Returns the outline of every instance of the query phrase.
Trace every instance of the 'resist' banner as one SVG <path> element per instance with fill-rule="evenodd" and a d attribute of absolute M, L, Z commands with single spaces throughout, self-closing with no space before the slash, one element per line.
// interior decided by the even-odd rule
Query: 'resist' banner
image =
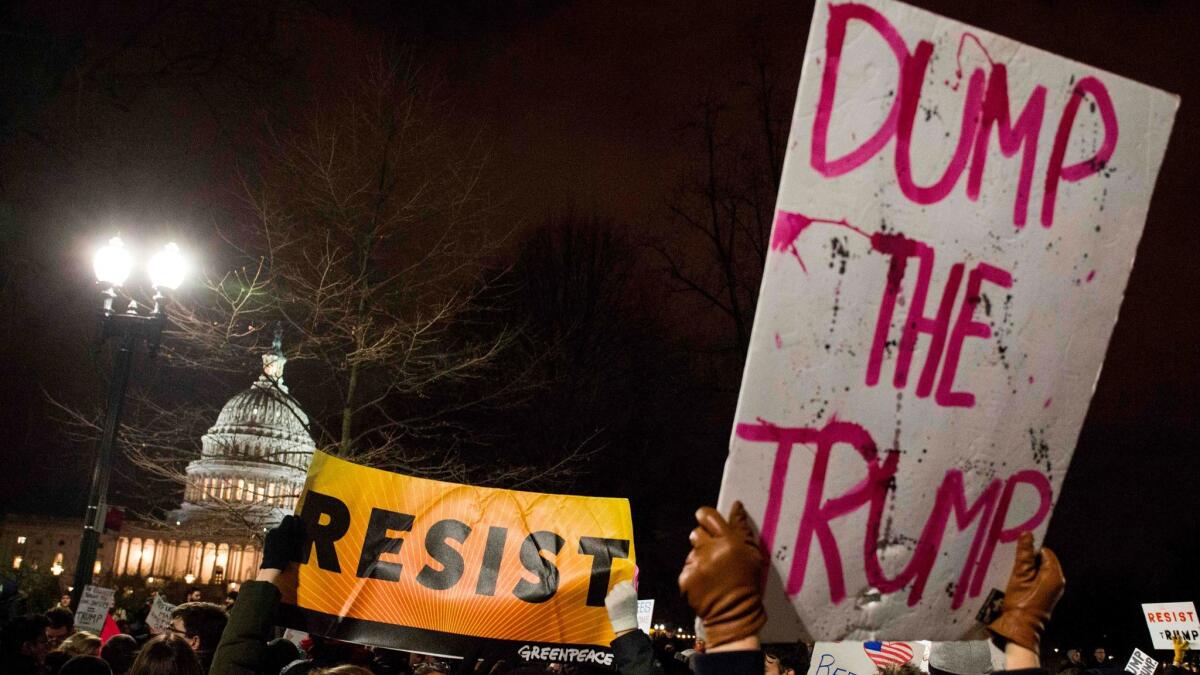
<path fill-rule="evenodd" d="M 960 640 L 979 626 L 973 618 L 991 587 L 1004 587 L 1016 539 L 1023 530 L 1044 533 L 1076 443 L 1119 309 L 1175 113 L 1178 97 L 897 2 L 817 2 L 806 52 L 759 303 L 720 499 L 723 510 L 740 498 L 760 527 L 770 558 L 765 639 Z"/>
<path fill-rule="evenodd" d="M 483 639 L 505 643 L 527 659 L 611 664 L 607 648 L 613 637 L 603 600 L 611 586 L 634 575 L 635 563 L 631 517 L 627 500 L 536 493 L 477 487 L 411 477 L 354 464 L 320 452 L 314 456 L 298 512 L 305 524 L 307 541 L 298 570 L 297 584 L 284 591 L 283 622 L 289 627 L 343 640 L 447 656 L 464 656 Z"/>

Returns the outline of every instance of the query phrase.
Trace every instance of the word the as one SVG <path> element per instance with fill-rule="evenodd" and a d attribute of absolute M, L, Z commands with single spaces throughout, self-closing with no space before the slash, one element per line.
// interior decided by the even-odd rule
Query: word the
<path fill-rule="evenodd" d="M 877 233 L 870 237 L 873 249 L 891 257 L 866 373 L 866 385 L 875 386 L 879 381 L 884 351 L 909 257 L 917 257 L 919 265 L 916 283 L 899 343 L 899 349 L 893 384 L 899 390 L 906 385 L 915 346 L 920 333 L 929 334 L 931 342 L 917 387 L 917 396 L 924 398 L 930 394 L 944 350 L 945 357 L 934 400 L 941 406 L 974 407 L 975 397 L 972 393 L 951 391 L 966 337 L 991 338 L 990 326 L 973 319 L 974 313 L 981 301 L 981 288 L 984 281 L 1005 288 L 1012 288 L 1012 277 L 1009 272 L 982 262 L 975 265 L 968 274 L 967 286 L 958 315 L 951 329 L 951 317 L 964 270 L 964 263 L 955 263 L 951 268 L 936 314 L 930 317 L 924 314 L 935 257 L 933 247 L 902 235 Z"/>
<path fill-rule="evenodd" d="M 954 153 L 941 177 L 930 185 L 918 185 L 913 177 L 912 140 L 915 120 L 934 45 L 921 39 L 911 51 L 895 26 L 876 10 L 860 3 L 829 4 L 830 15 L 826 30 L 825 60 L 819 99 L 814 116 L 810 162 L 814 169 L 828 178 L 843 175 L 868 162 L 895 136 L 894 171 L 901 192 L 915 204 L 932 204 L 943 200 L 955 187 L 969 163 L 966 194 L 972 201 L 979 198 L 993 125 L 1001 151 L 1007 158 L 1022 153 L 1013 217 L 1016 227 L 1024 227 L 1048 93 L 1044 85 L 1036 85 L 1015 121 L 1010 112 L 1006 65 L 992 62 L 989 73 L 978 67 L 968 76 L 961 125 Z M 848 24 L 855 19 L 874 29 L 890 47 L 898 67 L 898 92 L 882 125 L 854 150 L 839 158 L 829 159 L 827 147 L 841 60 Z M 1114 153 L 1119 133 L 1116 111 L 1107 89 L 1099 79 L 1089 76 L 1078 79 L 1060 115 L 1045 172 L 1040 222 L 1047 228 L 1053 224 L 1056 197 L 1061 182 L 1078 182 L 1103 170 Z M 1080 104 L 1090 96 L 1103 124 L 1103 139 L 1091 158 L 1064 166 L 1067 147 Z M 867 44 L 865 39 L 856 38 L 852 45 Z"/>
<path fill-rule="evenodd" d="M 776 443 L 776 450 L 761 536 L 767 551 L 773 550 L 786 491 L 786 474 L 795 444 L 817 446 L 794 546 L 791 569 L 786 580 L 786 591 L 790 597 L 803 589 L 810 549 L 815 538 L 824 559 L 832 603 L 837 604 L 847 597 L 842 558 L 830 522 L 866 507 L 868 519 L 862 543 L 863 566 L 868 584 L 885 594 L 895 592 L 912 583 L 907 605 L 914 606 L 921 600 L 952 515 L 958 532 L 975 525 L 975 534 L 954 590 L 952 608 L 958 609 L 967 597 L 978 597 L 997 544 L 1015 542 L 1021 533 L 1037 528 L 1051 511 L 1052 490 L 1048 477 L 1034 470 L 1017 471 L 1005 480 L 993 479 L 971 504 L 967 503 L 962 470 L 947 470 L 936 493 L 934 504 L 909 562 L 897 576 L 889 579 L 878 560 L 880 534 L 889 488 L 895 477 L 901 454 L 893 449 L 881 455 L 871 435 L 859 424 L 833 419 L 821 429 L 782 427 L 767 423 L 737 425 L 736 435 L 746 441 Z M 843 494 L 827 497 L 824 490 L 833 449 L 843 445 L 855 451 L 865 464 L 868 476 Z M 1006 527 L 1006 518 L 1016 490 L 1023 485 L 1036 491 L 1039 503 L 1035 513 L 1022 523 Z"/>
<path fill-rule="evenodd" d="M 299 562 L 307 565 L 315 549 L 318 568 L 340 574 L 341 564 L 334 544 L 345 536 L 351 525 L 350 512 L 344 503 L 335 497 L 310 490 L 305 495 L 300 517 L 305 523 L 305 540 Z M 411 531 L 415 521 L 414 515 L 373 507 L 369 518 L 356 567 L 356 577 L 399 582 L 403 571 L 402 563 L 383 560 L 381 556 L 400 553 L 405 537 L 391 535 Z M 453 518 L 437 521 L 428 530 L 423 544 L 428 555 L 442 566 L 440 570 L 426 564 L 415 575 L 416 582 L 427 589 L 438 591 L 453 588 L 464 575 L 466 563 L 460 550 L 447 542 L 465 543 L 474 530 L 468 525 Z M 543 554 L 557 555 L 567 542 L 551 530 L 528 533 L 522 542 L 519 555 L 522 566 L 535 577 L 534 581 L 520 579 L 511 591 L 515 597 L 529 603 L 542 603 L 553 597 L 558 589 L 559 574 L 557 566 Z M 603 608 L 613 559 L 628 559 L 630 546 L 629 540 L 579 537 L 578 553 L 593 557 L 586 605 Z M 488 527 L 475 593 L 482 596 L 494 596 L 508 534 L 507 527 Z"/>

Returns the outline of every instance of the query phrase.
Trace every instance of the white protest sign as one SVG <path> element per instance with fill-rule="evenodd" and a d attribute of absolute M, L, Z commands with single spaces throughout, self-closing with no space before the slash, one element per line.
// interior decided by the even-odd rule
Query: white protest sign
<path fill-rule="evenodd" d="M 1174 602 L 1172 603 L 1143 603 L 1142 607 L 1155 649 L 1173 650 L 1172 639 L 1177 636 L 1189 641 L 1191 649 L 1200 642 L 1200 622 L 1197 617 L 1194 602 Z"/>
<path fill-rule="evenodd" d="M 918 642 L 845 642 L 817 642 L 812 650 L 808 675 L 873 675 L 881 668 L 911 663 L 920 666 L 928 661 L 928 643 Z"/>
<path fill-rule="evenodd" d="M 649 635 L 652 624 L 652 619 L 654 604 L 654 599 L 639 599 L 637 607 L 637 623 L 638 629 Z"/>
<path fill-rule="evenodd" d="M 810 639 L 963 639 L 979 629 L 973 617 L 991 587 L 1003 588 L 1020 532 L 1043 534 L 1070 461 L 1117 315 L 1179 99 L 1160 91 L 900 3 L 883 0 L 838 3 L 818 0 L 812 21 L 761 291 L 719 503 L 725 513 L 735 499 L 744 502 L 770 554 L 764 641 Z"/>
<path fill-rule="evenodd" d="M 1150 657 L 1146 654 L 1135 647 L 1129 661 L 1125 668 L 1125 671 L 1137 675 L 1154 675 L 1158 662 Z"/>
<path fill-rule="evenodd" d="M 103 629 L 106 616 L 115 599 L 115 590 L 91 585 L 85 585 L 74 619 L 76 629 L 89 631 L 99 634 Z"/>
<path fill-rule="evenodd" d="M 153 634 L 157 634 L 165 632 L 170 623 L 172 613 L 176 606 L 168 602 L 160 595 L 156 595 L 146 620 L 147 626 Z"/>

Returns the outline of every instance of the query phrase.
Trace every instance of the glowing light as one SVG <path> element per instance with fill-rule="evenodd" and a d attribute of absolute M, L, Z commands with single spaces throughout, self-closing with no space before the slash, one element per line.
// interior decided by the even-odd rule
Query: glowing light
<path fill-rule="evenodd" d="M 100 575 L 102 567 L 101 562 L 98 560 L 94 562 L 93 569 L 93 575 Z"/>
<path fill-rule="evenodd" d="M 61 564 L 56 562 L 52 565 L 50 569 L 51 573 L 55 576 L 60 576 L 64 569 Z"/>
<path fill-rule="evenodd" d="M 119 237 L 112 237 L 108 243 L 97 251 L 93 260 L 93 266 L 96 277 L 99 282 L 116 286 L 120 286 L 127 280 L 133 264 L 132 256 Z"/>
<path fill-rule="evenodd" d="M 148 272 L 154 288 L 174 290 L 180 286 L 187 272 L 187 264 L 177 245 L 173 242 L 165 245 L 163 249 L 151 257 L 148 264 Z"/>
<path fill-rule="evenodd" d="M 189 584 L 194 583 L 196 577 L 193 573 L 189 573 L 184 576 L 185 582 Z"/>
<path fill-rule="evenodd" d="M 24 536 L 18 536 L 17 539 L 17 543 L 18 545 L 22 545 L 26 543 L 27 538 Z"/>
<path fill-rule="evenodd" d="M 18 555 L 13 558 L 12 568 L 16 570 L 21 568 L 23 561 L 23 556 Z"/>

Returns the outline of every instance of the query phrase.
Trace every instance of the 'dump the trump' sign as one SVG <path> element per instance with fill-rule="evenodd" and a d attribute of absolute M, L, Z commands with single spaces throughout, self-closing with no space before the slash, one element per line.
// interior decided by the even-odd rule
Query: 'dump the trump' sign
<path fill-rule="evenodd" d="M 977 629 L 974 615 L 991 587 L 1003 587 L 1018 534 L 1044 532 L 1076 442 L 1117 316 L 1178 102 L 1172 95 L 900 3 L 818 1 L 808 43 L 761 293 L 720 502 L 743 501 L 759 526 L 770 558 L 765 639 L 957 639 Z"/>

